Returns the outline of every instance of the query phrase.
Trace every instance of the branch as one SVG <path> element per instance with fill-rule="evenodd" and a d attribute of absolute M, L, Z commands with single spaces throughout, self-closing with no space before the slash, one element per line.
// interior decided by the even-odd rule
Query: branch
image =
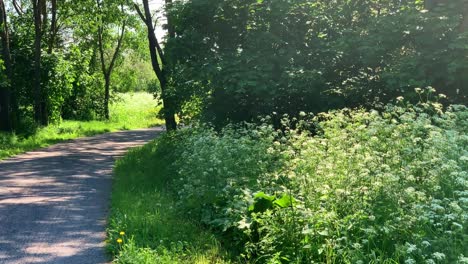
<path fill-rule="evenodd" d="M 42 17 L 41 16 L 42 30 L 42 31 L 43 36 L 46 31 L 46 28 L 48 23 L 47 22 L 48 17 L 47 14 L 47 5 L 46 0 L 38 0 L 39 3 L 40 13 Z"/>
<path fill-rule="evenodd" d="M 24 11 L 23 11 L 21 6 L 18 4 L 16 0 L 13 0 L 13 5 L 15 9 L 18 14 L 18 15 L 22 16 L 20 15 L 24 15 Z"/>
<path fill-rule="evenodd" d="M 162 64 L 162 65 L 166 65 L 166 63 L 165 56 L 161 47 L 158 40 L 157 39 L 157 38 L 155 34 L 156 42 L 156 49 L 161 60 Z"/>
<path fill-rule="evenodd" d="M 57 0 L 52 0 L 51 3 L 51 13 L 52 13 L 50 29 L 50 36 L 48 49 L 48 53 L 51 54 L 53 50 L 56 38 L 58 32 L 57 23 Z"/>
<path fill-rule="evenodd" d="M 152 15 L 150 20 L 149 18 L 148 20 L 147 18 L 142 12 L 139 6 L 134 2 L 134 6 L 139 16 L 144 22 L 148 27 L 148 29 L 150 29 L 154 31 L 155 26 L 156 28 L 156 22 L 154 26 L 151 21 L 152 19 Z M 155 34 L 154 35 L 156 40 L 155 43 L 156 48 L 158 55 L 160 58 L 163 65 L 166 63 L 166 60 L 165 60 L 163 51 Z M 153 27 L 150 27 L 151 24 Z"/>
<path fill-rule="evenodd" d="M 107 70 L 105 64 L 104 52 L 103 45 L 102 32 L 103 30 L 101 25 L 99 25 L 98 28 L 98 42 L 100 57 L 101 63 L 101 67 L 103 74 L 107 75 Z"/>
<path fill-rule="evenodd" d="M 136 3 L 133 3 L 136 10 L 139 16 L 145 23 L 145 25 L 147 20 L 146 18 L 141 11 L 139 7 Z"/>
<path fill-rule="evenodd" d="M 119 54 L 119 51 L 122 45 L 123 40 L 125 32 L 126 22 L 126 20 L 124 20 L 122 24 L 122 27 L 120 37 L 119 37 L 116 49 L 112 57 L 112 59 L 108 69 L 108 75 L 110 75 L 115 64 L 115 62 Z"/>
<path fill-rule="evenodd" d="M 107 75 L 107 70 L 105 64 L 104 52 L 102 34 L 103 36 L 102 17 L 101 8 L 99 0 L 96 0 L 97 8 L 98 6 L 98 11 L 100 15 L 100 19 L 98 27 L 98 43 L 100 56 L 101 64 L 101 68 L 104 75 Z"/>

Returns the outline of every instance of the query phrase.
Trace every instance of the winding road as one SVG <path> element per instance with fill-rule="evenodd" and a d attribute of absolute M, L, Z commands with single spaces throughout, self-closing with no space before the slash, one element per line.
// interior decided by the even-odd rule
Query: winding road
<path fill-rule="evenodd" d="M 129 148 L 141 145 L 156 137 L 164 129 L 160 128 L 145 129 L 112 133 L 70 141 L 14 157 L 0 162 L 0 263 L 10 264 L 25 263 L 45 263 L 88 264 L 108 263 L 109 259 L 105 251 L 105 231 L 110 199 L 113 165 L 116 159 L 124 154 Z"/>

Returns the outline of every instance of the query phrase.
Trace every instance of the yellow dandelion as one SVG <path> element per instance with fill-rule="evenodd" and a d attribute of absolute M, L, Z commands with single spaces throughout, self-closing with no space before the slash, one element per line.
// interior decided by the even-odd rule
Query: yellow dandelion
<path fill-rule="evenodd" d="M 117 241 L 117 243 L 121 244 L 123 241 L 121 238 L 118 238 Z"/>
<path fill-rule="evenodd" d="M 122 231 L 119 233 L 121 236 L 125 235 L 125 233 L 126 232 Z"/>

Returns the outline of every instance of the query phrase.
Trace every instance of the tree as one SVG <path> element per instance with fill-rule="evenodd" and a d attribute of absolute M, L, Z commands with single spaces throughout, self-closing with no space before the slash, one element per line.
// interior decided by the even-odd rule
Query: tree
<path fill-rule="evenodd" d="M 105 31 L 107 26 L 104 22 L 104 16 L 107 14 L 104 14 L 102 6 L 103 4 L 100 0 L 96 0 L 96 2 L 99 14 L 100 20 L 98 23 L 98 43 L 100 58 L 101 68 L 105 83 L 104 108 L 104 114 L 106 119 L 110 119 L 109 108 L 110 94 L 111 76 L 114 69 L 116 60 L 120 53 L 121 48 L 125 33 L 126 23 L 126 19 L 122 19 L 120 32 L 117 40 L 117 44 L 115 49 L 110 57 L 110 62 L 108 66 L 106 66 L 104 39 Z M 122 15 L 124 12 L 124 7 L 121 3 L 121 9 Z"/>
<path fill-rule="evenodd" d="M 144 14 L 135 2 L 134 6 L 140 17 L 146 26 L 147 28 L 147 34 L 150 53 L 153 71 L 155 72 L 160 84 L 163 104 L 163 108 L 166 127 L 168 131 L 177 129 L 177 124 L 175 118 L 175 111 L 174 113 L 175 106 L 173 102 L 172 96 L 169 92 L 169 64 L 167 59 L 156 36 L 151 13 L 150 10 L 148 0 L 143 0 L 143 4 Z M 169 38 L 174 37 L 174 32 L 172 29 L 172 24 L 168 24 L 169 32 Z M 170 4 L 172 1 L 166 1 L 166 4 Z"/>
<path fill-rule="evenodd" d="M 37 123 L 41 125 L 48 125 L 49 120 L 48 119 L 47 106 L 45 100 L 41 80 L 42 82 L 41 73 L 42 75 L 41 64 L 42 50 L 43 26 L 46 25 L 47 14 L 46 9 L 46 4 L 45 0 L 32 0 L 35 33 L 34 44 L 34 116 Z"/>
<path fill-rule="evenodd" d="M 259 116 L 274 113 L 297 115 L 300 111 L 319 112 L 342 107 L 376 107 L 385 104 L 399 96 L 403 96 L 410 100 L 419 100 L 414 88 L 432 86 L 439 92 L 447 95 L 450 103 L 463 102 L 463 91 L 467 78 L 466 47 L 467 34 L 459 34 L 467 26 L 467 15 L 462 15 L 462 4 L 468 1 L 429 0 L 425 1 L 399 0 L 364 0 L 360 1 L 298 0 L 205 0 L 201 1 L 177 1 L 173 3 L 172 14 L 175 37 L 165 44 L 165 52 L 170 51 L 171 80 L 176 86 L 177 107 L 184 108 L 195 101 L 200 102 L 198 111 L 203 119 L 221 126 L 230 122 L 254 120 Z"/>
<path fill-rule="evenodd" d="M 0 0 L 0 36 L 2 49 L 1 54 L 0 61 L 4 61 L 5 74 L 3 75 L 2 69 L 2 65 L 0 63 L 0 77 L 7 79 L 0 81 L 0 130 L 4 131 L 8 131 L 12 130 L 11 109 L 10 101 L 11 95 L 11 61 L 9 33 L 7 21 L 6 8 L 3 0 Z"/>
<path fill-rule="evenodd" d="M 57 9 L 58 11 L 57 4 L 57 0 L 51 0 L 51 21 L 49 33 L 47 54 L 51 54 L 53 52 L 54 46 L 57 40 L 58 30 L 59 30 L 57 20 L 58 20 L 57 15 Z"/>

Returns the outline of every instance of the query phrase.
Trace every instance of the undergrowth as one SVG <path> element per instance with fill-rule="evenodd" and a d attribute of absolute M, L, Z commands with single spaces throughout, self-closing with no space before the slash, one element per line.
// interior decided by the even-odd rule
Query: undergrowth
<path fill-rule="evenodd" d="M 246 124 L 228 127 L 219 132 L 205 126 L 188 128 L 164 136 L 149 145 L 131 152 L 117 164 L 108 244 L 118 263 L 197 263 L 197 257 L 207 258 L 206 264 L 227 261 L 246 263 L 468 263 L 466 252 L 468 213 L 468 109 L 464 106 L 453 106 L 445 110 L 439 104 L 427 102 L 416 105 L 406 105 L 401 101 L 395 105 L 389 105 L 383 112 L 345 109 L 315 116 L 303 113 L 297 118 L 281 117 L 281 129 L 271 126 L 271 117 L 265 117 L 263 125 Z M 125 231 L 127 240 L 118 243 L 119 231 Z"/>
<path fill-rule="evenodd" d="M 172 169 L 168 165 L 177 157 L 172 146 L 173 140 L 171 136 L 163 135 L 164 140 L 159 140 L 140 148 L 130 150 L 125 157 L 117 161 L 115 171 L 112 200 L 112 209 L 108 231 L 108 249 L 115 257 L 115 263 L 130 263 L 134 264 L 157 263 L 169 264 L 176 263 L 230 263 L 224 259 L 226 254 L 221 247 L 217 237 L 208 231 L 198 222 L 190 220 L 176 204 L 175 197 L 169 190 L 167 179 L 173 175 Z"/>

